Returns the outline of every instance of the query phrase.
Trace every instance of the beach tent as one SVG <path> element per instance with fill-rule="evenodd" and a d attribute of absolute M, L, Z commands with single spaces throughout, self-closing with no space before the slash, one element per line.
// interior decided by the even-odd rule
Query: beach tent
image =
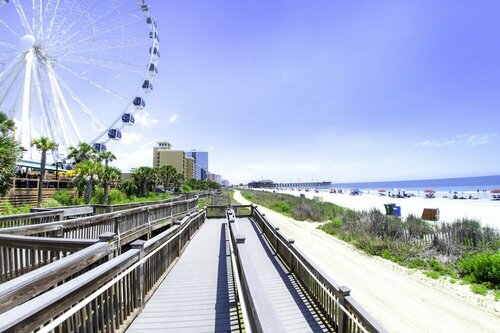
<path fill-rule="evenodd" d="M 425 191 L 424 189 L 425 197 L 428 198 L 433 198 L 435 197 L 435 193 L 436 191 L 432 189 L 426 189 Z"/>

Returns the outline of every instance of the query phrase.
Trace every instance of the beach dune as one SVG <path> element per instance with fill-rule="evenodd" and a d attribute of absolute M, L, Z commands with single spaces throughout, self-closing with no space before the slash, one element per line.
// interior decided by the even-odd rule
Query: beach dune
<path fill-rule="evenodd" d="M 495 229 L 500 230 L 500 201 L 495 201 L 487 199 L 471 200 L 455 200 L 448 198 L 443 198 L 438 195 L 432 199 L 420 197 L 400 198 L 393 198 L 379 195 L 375 192 L 372 193 L 352 196 L 347 193 L 337 194 L 319 191 L 319 193 L 301 191 L 281 190 L 278 192 L 298 196 L 303 193 L 307 198 L 321 197 L 323 201 L 330 202 L 348 208 L 356 210 L 368 210 L 375 208 L 385 213 L 385 209 L 384 204 L 393 203 L 401 207 L 402 218 L 412 214 L 420 218 L 424 208 L 438 208 L 440 212 L 440 218 L 439 222 L 452 222 L 455 220 L 463 218 L 470 218 L 477 219 L 484 226 L 494 227 Z"/>

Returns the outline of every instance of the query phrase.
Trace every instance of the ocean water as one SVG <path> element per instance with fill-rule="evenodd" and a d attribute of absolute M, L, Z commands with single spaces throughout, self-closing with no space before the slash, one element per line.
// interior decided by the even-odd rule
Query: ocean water
<path fill-rule="evenodd" d="M 392 190 L 421 191 L 428 189 L 432 189 L 438 192 L 488 192 L 493 189 L 500 189 L 500 175 L 496 175 L 492 176 L 473 177 L 459 178 L 436 179 L 416 180 L 397 181 L 377 182 L 343 183 L 332 184 L 331 188 L 354 189 L 354 188 L 371 191 L 377 191 L 380 189 Z"/>

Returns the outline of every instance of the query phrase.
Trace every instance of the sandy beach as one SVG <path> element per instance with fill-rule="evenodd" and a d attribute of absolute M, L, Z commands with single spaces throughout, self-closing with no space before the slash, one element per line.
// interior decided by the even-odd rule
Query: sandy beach
<path fill-rule="evenodd" d="M 454 220 L 467 217 L 476 219 L 480 221 L 483 226 L 487 225 L 500 230 L 500 201 L 495 201 L 488 199 L 469 200 L 471 199 L 459 200 L 444 198 L 438 194 L 432 199 L 420 197 L 400 198 L 393 198 L 385 196 L 381 196 L 376 193 L 365 193 L 361 195 L 352 196 L 347 193 L 339 194 L 335 194 L 327 192 L 301 191 L 281 190 L 280 193 L 290 194 L 296 196 L 303 194 L 310 199 L 317 196 L 321 197 L 323 201 L 331 202 L 341 206 L 357 210 L 368 210 L 374 208 L 378 209 L 382 212 L 385 212 L 384 204 L 393 203 L 401 207 L 402 216 L 405 217 L 411 214 L 420 217 L 424 208 L 439 208 L 440 212 L 440 222 L 453 222 Z"/>
<path fill-rule="evenodd" d="M 453 284 L 445 279 L 434 280 L 415 270 L 406 268 L 379 257 L 369 256 L 350 245 L 317 229 L 318 223 L 300 222 L 265 208 L 258 207 L 266 214 L 267 218 L 289 238 L 293 238 L 302 251 L 307 255 L 332 278 L 339 284 L 348 286 L 356 300 L 368 311 L 390 332 L 497 332 L 500 325 L 500 302 L 495 302 L 491 295 L 486 298 L 472 293 L 467 285 Z M 370 196 L 353 198 L 348 195 L 340 195 L 336 198 L 346 200 L 337 202 L 345 205 L 349 202 L 354 205 Z M 234 199 L 244 204 L 250 204 L 236 191 Z M 375 200 L 372 205 L 377 205 L 379 201 Z M 308 196 L 318 195 L 310 192 Z"/>

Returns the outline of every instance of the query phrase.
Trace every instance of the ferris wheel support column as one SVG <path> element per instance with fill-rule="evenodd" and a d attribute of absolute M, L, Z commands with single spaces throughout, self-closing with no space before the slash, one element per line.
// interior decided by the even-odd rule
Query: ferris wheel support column
<path fill-rule="evenodd" d="M 0 82 L 2 82 L 2 85 L 0 85 L 0 106 L 12 87 L 12 86 L 22 71 L 25 64 L 25 57 L 19 56 L 18 60 L 12 64 L 4 71 L 0 75 Z"/>
<path fill-rule="evenodd" d="M 52 99 L 54 103 L 54 107 L 56 112 L 54 113 L 56 120 L 56 125 L 58 130 L 61 134 L 65 143 L 68 144 L 72 144 L 71 136 L 70 136 L 66 125 L 64 119 L 61 101 L 57 92 L 56 81 L 54 76 L 53 71 L 48 70 L 47 73 L 50 83 L 51 91 L 52 95 Z"/>
<path fill-rule="evenodd" d="M 19 99 L 16 103 L 16 107 L 20 107 L 22 116 L 22 122 L 20 134 L 20 138 L 21 146 L 26 149 L 30 151 L 30 158 L 32 158 L 31 148 L 31 127 L 30 114 L 31 86 L 33 58 L 33 51 L 31 48 L 26 54 L 25 60 L 26 62 L 25 73 L 22 93 L 18 96 L 23 99 L 19 104 Z"/>
<path fill-rule="evenodd" d="M 50 139 L 57 142 L 51 122 L 47 109 L 47 105 L 42 89 L 41 82 L 40 69 L 38 63 L 35 62 L 33 65 L 33 85 L 37 96 L 38 102 L 42 111 L 41 113 L 42 115 L 41 122 L 42 120 L 42 129 L 45 125 L 47 130 L 45 132 L 49 134 Z"/>
<path fill-rule="evenodd" d="M 48 69 L 49 76 L 53 82 L 57 96 L 61 102 L 62 108 L 69 120 L 71 124 L 73 132 L 74 133 L 77 140 L 77 142 L 81 142 L 82 138 L 79 130 L 77 126 L 76 125 L 74 118 L 69 108 L 65 98 L 62 92 L 58 81 L 52 68 Z"/>

